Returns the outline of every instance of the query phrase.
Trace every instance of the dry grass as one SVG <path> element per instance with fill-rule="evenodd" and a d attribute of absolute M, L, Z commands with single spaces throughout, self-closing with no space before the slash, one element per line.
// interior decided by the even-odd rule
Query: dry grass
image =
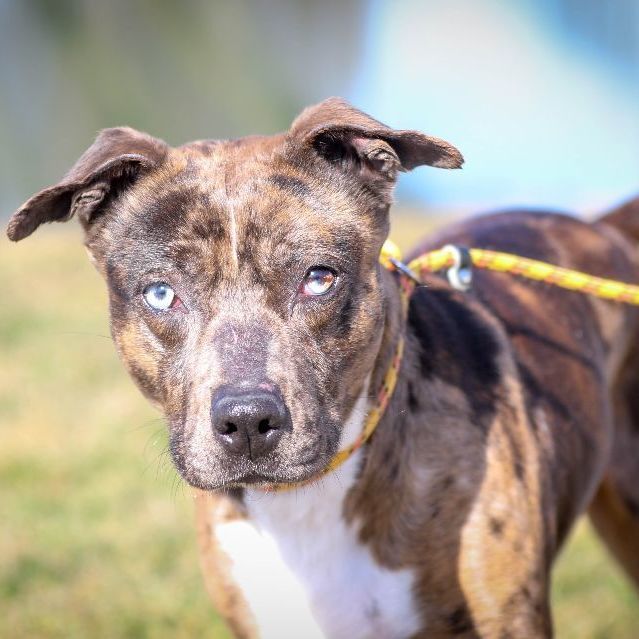
<path fill-rule="evenodd" d="M 0 611 L 0 636 L 8 638 L 228 637 L 206 598 L 199 572 L 189 493 L 177 479 L 166 454 L 166 440 L 162 420 L 138 394 L 120 366 L 108 334 L 105 288 L 86 260 L 77 229 L 49 228 L 19 245 L 0 244 L 0 276 L 2 284 L 0 311 L 0 435 Z M 582 524 L 560 561 L 555 580 L 554 598 L 559 638 L 629 639 L 639 636 L 639 613 L 634 593 L 609 560 L 587 526 Z M 415 234 L 406 219 L 397 225 L 396 234 L 401 240 Z"/>

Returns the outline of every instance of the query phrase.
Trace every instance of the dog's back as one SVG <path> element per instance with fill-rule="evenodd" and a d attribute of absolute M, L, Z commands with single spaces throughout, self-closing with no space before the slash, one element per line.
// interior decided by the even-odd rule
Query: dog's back
<path fill-rule="evenodd" d="M 527 406 L 547 468 L 542 499 L 547 540 L 553 540 L 551 552 L 559 548 L 576 517 L 588 506 L 593 523 L 627 572 L 639 583 L 639 309 L 512 276 L 478 271 L 474 277 L 474 293 L 500 320 L 512 344 L 517 365 L 526 393 Z M 500 250 L 629 283 L 639 283 L 639 203 L 639 197 L 591 224 L 564 215 L 514 211 L 485 216 L 444 229 L 419 246 L 414 255 L 449 243 Z"/>

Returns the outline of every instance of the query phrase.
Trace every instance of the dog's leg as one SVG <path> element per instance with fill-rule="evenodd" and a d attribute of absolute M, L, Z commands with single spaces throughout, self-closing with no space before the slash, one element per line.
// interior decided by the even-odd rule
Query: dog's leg
<path fill-rule="evenodd" d="M 532 639 L 547 639 L 552 636 L 552 622 L 549 603 L 549 571 L 540 502 L 540 457 L 535 439 L 525 419 L 514 419 L 506 414 L 494 421 L 487 440 L 484 477 L 473 506 L 462 531 L 458 568 L 461 586 L 478 635 L 483 639 L 525 637 Z M 519 404 L 519 414 L 523 414 L 522 400 L 515 385 L 511 385 L 510 397 L 515 405 Z"/>
<path fill-rule="evenodd" d="M 615 418 L 615 435 L 609 468 L 589 509 L 589 514 L 594 527 L 626 572 L 639 588 L 639 347 L 637 347 L 623 368 L 613 391 Z M 639 337 L 635 343 L 639 343 Z"/>
<path fill-rule="evenodd" d="M 617 479 L 610 473 L 602 483 L 589 509 L 590 518 L 597 532 L 606 544 L 619 563 L 634 582 L 639 589 L 639 492 L 636 484 L 632 486 L 620 485 Z M 639 456 L 639 446 L 636 450 L 636 455 Z"/>
<path fill-rule="evenodd" d="M 259 635 L 256 622 L 242 593 L 232 577 L 232 567 L 229 559 L 220 546 L 214 533 L 214 526 L 218 523 L 242 522 L 246 516 L 232 498 L 219 493 L 195 491 L 198 542 L 200 550 L 200 560 L 207 590 L 213 601 L 216 608 L 238 639 L 257 639 Z"/>

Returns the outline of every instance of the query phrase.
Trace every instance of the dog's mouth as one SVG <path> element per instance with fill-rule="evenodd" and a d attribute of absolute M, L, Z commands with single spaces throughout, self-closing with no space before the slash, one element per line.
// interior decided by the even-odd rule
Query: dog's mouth
<path fill-rule="evenodd" d="M 317 471 L 306 474 L 302 478 L 296 479 L 291 479 L 288 477 L 283 477 L 279 474 L 264 474 L 258 473 L 248 474 L 231 483 L 220 488 L 253 488 L 265 490 L 273 490 L 279 487 L 292 486 L 302 484 L 309 484 L 319 479 L 323 474 L 324 466 L 320 466 Z"/>
<path fill-rule="evenodd" d="M 325 438 L 319 439 L 310 449 L 295 452 L 275 451 L 271 456 L 254 460 L 236 457 L 216 451 L 199 449 L 193 450 L 178 436 L 172 434 L 170 449 L 174 465 L 182 478 L 193 487 L 203 490 L 215 490 L 251 487 L 269 489 L 277 486 L 309 483 L 322 476 L 325 469 L 335 451 L 335 446 Z"/>
<path fill-rule="evenodd" d="M 242 488 L 254 488 L 266 490 L 272 490 L 281 486 L 291 486 L 301 484 L 308 484 L 320 478 L 327 464 L 319 461 L 306 465 L 297 472 L 292 472 L 288 469 L 280 471 L 270 472 L 248 471 L 232 476 L 227 475 L 200 471 L 193 468 L 182 469 L 180 464 L 176 464 L 178 471 L 184 480 L 192 486 L 202 490 L 220 490 Z"/>

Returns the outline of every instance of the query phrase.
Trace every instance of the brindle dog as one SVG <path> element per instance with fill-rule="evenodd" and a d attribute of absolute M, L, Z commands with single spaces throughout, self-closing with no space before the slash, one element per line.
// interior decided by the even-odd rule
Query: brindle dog
<path fill-rule="evenodd" d="M 549 597 L 550 567 L 576 518 L 587 509 L 598 531 L 633 579 L 639 582 L 639 316 L 638 309 L 502 274 L 477 272 L 472 293 L 460 293 L 434 275 L 413 294 L 407 319 L 401 312 L 396 276 L 379 266 L 378 255 L 389 230 L 388 210 L 397 173 L 423 165 L 457 169 L 463 156 L 447 142 L 415 132 L 393 130 L 339 100 L 331 99 L 304 111 L 285 134 L 228 141 L 200 141 L 177 148 L 127 127 L 105 130 L 60 183 L 33 196 L 14 216 L 7 231 L 12 241 L 24 238 L 44 222 L 64 221 L 76 214 L 84 228 L 89 255 L 108 283 L 113 337 L 124 363 L 144 394 L 164 411 L 169 423 L 171 454 L 180 473 L 197 491 L 199 534 L 206 581 L 218 607 L 238 637 L 485 637 L 551 637 Z M 418 247 L 414 254 L 449 243 L 497 249 L 628 282 L 639 282 L 639 205 L 633 204 L 592 225 L 563 215 L 515 211 L 483 217 L 443 230 Z M 403 331 L 407 340 L 397 388 L 373 438 L 333 474 L 288 492 L 264 493 L 259 484 L 282 484 L 315 478 L 336 451 L 355 439 Z"/>

